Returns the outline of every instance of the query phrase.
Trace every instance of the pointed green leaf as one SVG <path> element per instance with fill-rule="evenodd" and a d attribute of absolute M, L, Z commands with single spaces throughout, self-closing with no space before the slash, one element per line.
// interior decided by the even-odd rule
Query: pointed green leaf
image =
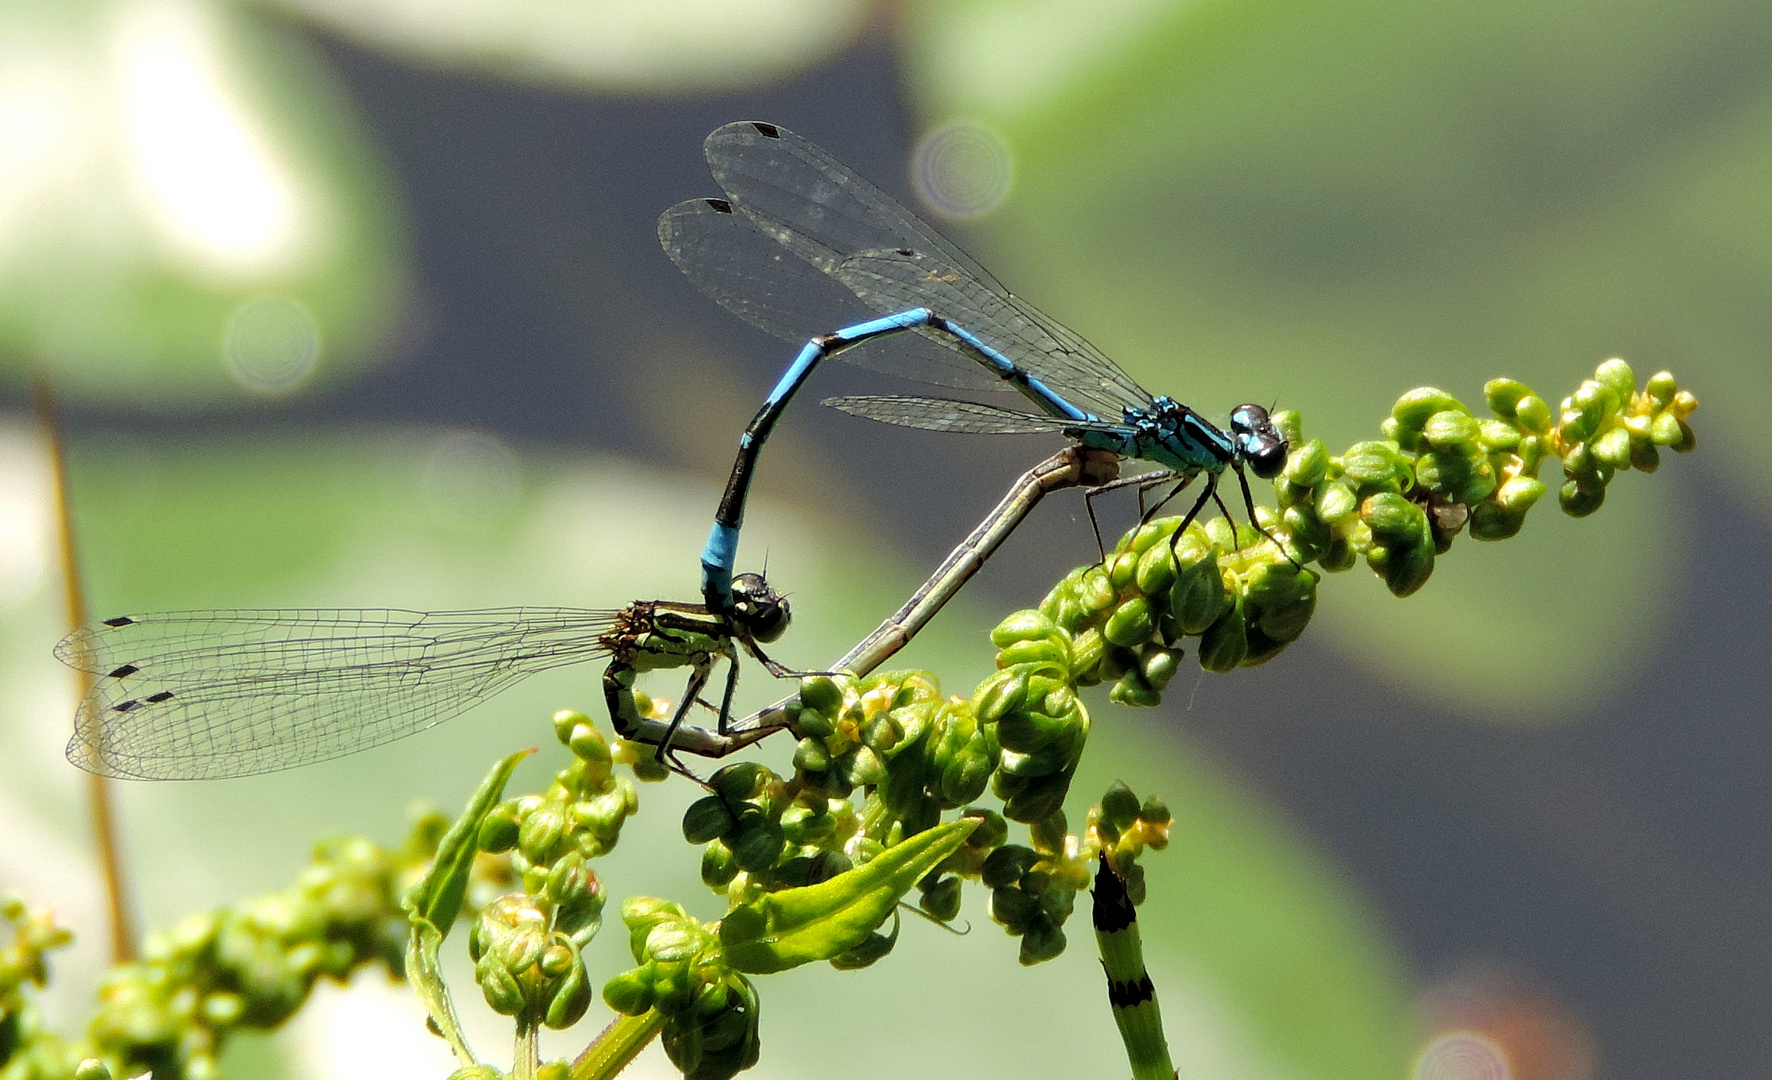
<path fill-rule="evenodd" d="M 403 898 L 402 905 L 414 922 L 426 921 L 438 930 L 439 940 L 447 934 L 460 909 L 477 849 L 477 839 L 481 825 L 502 796 L 504 786 L 517 765 L 535 751 L 531 748 L 518 752 L 497 763 L 487 775 L 462 814 L 440 840 L 437 853 L 428 872 Z"/>
<path fill-rule="evenodd" d="M 441 971 L 439 956 L 441 944 L 461 908 L 475 856 L 480 826 L 502 797 L 504 786 L 517 765 L 535 750 L 525 749 L 498 762 L 486 776 L 463 812 L 441 839 L 431 867 L 422 880 L 408 891 L 401 901 L 411 926 L 406 954 L 407 980 L 424 1004 L 432 1022 L 465 1067 L 478 1063 L 468 1046 Z"/>
<path fill-rule="evenodd" d="M 862 945 L 915 883 L 961 846 L 979 824 L 976 819 L 961 819 L 913 836 L 865 864 L 816 885 L 780 891 L 733 909 L 721 923 L 720 934 L 727 961 L 739 972 L 767 975 L 813 961 L 826 960 Z"/>

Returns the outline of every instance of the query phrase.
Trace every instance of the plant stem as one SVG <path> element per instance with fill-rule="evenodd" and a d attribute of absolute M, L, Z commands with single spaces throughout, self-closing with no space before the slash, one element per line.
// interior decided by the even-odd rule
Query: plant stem
<path fill-rule="evenodd" d="M 656 1008 L 636 1017 L 619 1016 L 572 1062 L 569 1080 L 608 1080 L 619 1073 L 656 1037 L 663 1025 L 664 1017 Z"/>
<path fill-rule="evenodd" d="M 71 494 L 66 446 L 55 395 L 48 375 L 40 371 L 33 383 L 36 419 L 50 449 L 65 599 L 71 631 L 89 622 L 71 505 Z M 136 952 L 136 927 L 125 868 L 123 864 L 109 779 L 95 774 L 84 774 L 94 837 L 99 853 L 108 899 L 113 960 L 121 965 L 134 959 Z M 76 676 L 80 699 L 84 701 L 92 688 L 93 675 L 83 671 Z"/>

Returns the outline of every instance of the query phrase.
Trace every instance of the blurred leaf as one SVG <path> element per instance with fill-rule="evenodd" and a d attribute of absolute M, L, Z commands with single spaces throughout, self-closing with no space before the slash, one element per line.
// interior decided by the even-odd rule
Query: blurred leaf
<path fill-rule="evenodd" d="M 1707 404 L 1696 420 L 1706 460 L 1728 460 L 1765 492 L 1772 459 L 1748 451 L 1737 433 L 1754 430 L 1746 411 L 1772 377 L 1762 359 L 1772 272 L 1772 225 L 1761 193 L 1772 165 L 1772 9 L 1743 1 L 1420 5 L 1385 0 L 1319 5 L 1269 0 L 1118 4 L 1086 33 L 1058 6 L 972 1 L 915 6 L 908 69 L 931 126 L 962 115 L 1000 130 L 1015 155 L 1016 192 L 978 237 L 987 261 L 1010 284 L 1102 345 L 1148 386 L 1222 417 L 1236 401 L 1277 402 L 1303 411 L 1308 432 L 1338 447 L 1369 436 L 1397 393 L 1427 383 L 1473 399 L 1484 379 L 1509 374 L 1557 401 L 1604 356 L 1623 355 L 1644 375 L 1667 366 Z M 1517 540 L 1485 550 L 1462 540 L 1422 593 L 1401 604 L 1367 581 L 1331 587 L 1320 614 L 1362 662 L 1451 707 L 1529 721 L 1596 694 L 1667 629 L 1653 615 L 1679 586 L 1677 490 L 1694 464 L 1671 460 L 1655 478 L 1625 477 L 1598 516 L 1571 524 L 1546 505 Z"/>
<path fill-rule="evenodd" d="M 870 6 L 867 0 L 650 0 L 508 0 L 259 0 L 305 17 L 370 46 L 450 66 L 468 67 L 523 81 L 558 83 L 611 90 L 687 93 L 747 87 L 818 64 L 847 45 L 861 29 Z"/>
<path fill-rule="evenodd" d="M 0 8 L 0 263 L 0 345 L 11 376 L 42 364 L 69 396 L 153 406 L 285 393 L 360 365 L 394 325 L 401 302 L 403 230 L 389 184 L 356 116 L 311 52 L 297 39 L 253 24 L 211 0 L 109 0 L 99 3 L 17 0 Z"/>

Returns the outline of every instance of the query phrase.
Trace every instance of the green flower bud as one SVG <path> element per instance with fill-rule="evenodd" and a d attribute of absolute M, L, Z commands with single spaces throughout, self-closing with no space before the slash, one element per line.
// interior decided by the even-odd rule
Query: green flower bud
<path fill-rule="evenodd" d="M 475 977 L 489 1006 L 502 1015 L 514 1016 L 524 1011 L 527 1002 L 522 988 L 510 969 L 500 961 L 495 953 L 488 952 L 475 964 Z"/>
<path fill-rule="evenodd" d="M 1145 681 L 1156 691 L 1163 691 L 1179 669 L 1183 654 L 1183 650 L 1149 646 L 1145 650 L 1139 670 Z"/>
<path fill-rule="evenodd" d="M 1345 537 L 1337 535 L 1317 561 L 1319 566 L 1327 572 L 1343 572 L 1351 569 L 1357 561 L 1358 553 L 1351 541 Z"/>
<path fill-rule="evenodd" d="M 1034 610 L 1022 610 L 1013 613 L 1000 622 L 991 632 L 991 640 L 997 648 L 1002 649 L 1020 641 L 1048 639 L 1058 634 L 1058 627 L 1050 618 Z"/>
<path fill-rule="evenodd" d="M 1003 844 L 995 849 L 986 859 L 981 870 L 981 882 L 986 886 L 994 889 L 1014 885 L 1026 874 L 1039 859 L 1039 854 L 1031 848 L 1020 845 Z"/>
<path fill-rule="evenodd" d="M 1476 504 L 1471 508 L 1470 533 L 1475 540 L 1492 541 L 1510 538 L 1518 533 L 1525 521 L 1525 510 L 1512 508 L 1502 502 Z M 1540 495 L 1545 486 L 1539 483 Z"/>
<path fill-rule="evenodd" d="M 607 981 L 602 992 L 603 1001 L 613 1010 L 623 1015 L 636 1016 L 643 1014 L 653 1007 L 654 1000 L 651 975 L 651 964 L 643 967 L 624 972 Z"/>
<path fill-rule="evenodd" d="M 74 1072 L 74 1080 L 111 1080 L 111 1074 L 106 1064 L 98 1058 L 85 1058 L 79 1062 Z"/>
<path fill-rule="evenodd" d="M 739 868 L 730 850 L 723 841 L 716 840 L 708 843 L 703 852 L 700 867 L 700 878 L 706 886 L 717 891 L 725 888 L 737 875 Z"/>
<path fill-rule="evenodd" d="M 861 746 L 835 760 L 839 780 L 852 786 L 863 786 L 881 783 L 887 775 L 884 764 L 873 750 L 866 746 Z"/>
<path fill-rule="evenodd" d="M 1382 492 L 1366 498 L 1361 505 L 1361 518 L 1372 531 L 1375 539 L 1390 543 L 1416 541 L 1425 536 L 1427 529 L 1426 517 L 1419 505 L 1393 492 Z"/>
<path fill-rule="evenodd" d="M 1694 430 L 1682 419 L 1679 423 L 1680 437 L 1673 443 L 1668 447 L 1678 453 L 1688 453 L 1696 447 L 1696 438 Z"/>
<path fill-rule="evenodd" d="M 829 769 L 831 760 L 828 748 L 821 739 L 808 737 L 800 740 L 797 745 L 793 760 L 794 767 L 801 772 L 820 773 Z"/>
<path fill-rule="evenodd" d="M 1078 634 L 1072 641 L 1070 652 L 1070 670 L 1074 673 L 1088 673 L 1099 665 L 1107 649 L 1107 643 L 1098 627 L 1091 627 Z"/>
<path fill-rule="evenodd" d="M 947 922 L 957 917 L 961 905 L 963 880 L 956 876 L 948 876 L 941 879 L 930 888 L 922 892 L 919 905 L 923 911 L 940 921 Z"/>
<path fill-rule="evenodd" d="M 1229 672 L 1241 664 L 1247 652 L 1247 629 L 1241 604 L 1232 604 L 1202 633 L 1198 653 L 1198 662 L 1203 669 L 1219 673 Z"/>
<path fill-rule="evenodd" d="M 823 716 L 828 716 L 838 711 L 842 706 L 844 696 L 842 687 L 829 676 L 817 675 L 801 679 L 799 696 L 802 709 Z"/>
<path fill-rule="evenodd" d="M 1429 444 L 1440 450 L 1449 450 L 1475 442 L 1480 429 L 1478 422 L 1461 408 L 1456 410 L 1446 410 L 1433 414 L 1422 429 L 1423 436 Z"/>
<path fill-rule="evenodd" d="M 506 800 L 494 808 L 482 822 L 476 842 L 480 850 L 495 853 L 508 851 L 517 845 L 520 833 L 516 804 L 514 800 Z"/>
<path fill-rule="evenodd" d="M 1506 378 L 1491 379 L 1484 387 L 1485 402 L 1494 414 L 1504 420 L 1512 420 L 1515 416 L 1517 406 L 1522 399 L 1532 395 L 1530 388 L 1515 380 Z"/>
<path fill-rule="evenodd" d="M 1061 807 L 1066 796 L 1074 770 L 1068 768 L 1058 772 L 1035 776 L 1014 777 L 1006 775 L 1001 769 L 993 778 L 993 789 L 1004 802 L 1003 814 L 1007 819 L 1024 822 L 1043 819 Z"/>
<path fill-rule="evenodd" d="M 1069 652 L 1063 639 L 1058 637 L 1015 642 L 1000 650 L 997 661 L 998 667 L 1003 668 L 1026 664 L 1053 668 L 1060 671 L 1068 671 L 1070 664 Z"/>
<path fill-rule="evenodd" d="M 1549 404 L 1543 398 L 1530 394 L 1516 405 L 1515 420 L 1526 430 L 1541 436 L 1549 434 L 1552 416 Z"/>
<path fill-rule="evenodd" d="M 982 723 L 998 722 L 1003 716 L 1021 708 L 1027 696 L 1029 677 L 1029 668 L 1017 666 L 1000 670 L 985 680 L 974 693 L 971 704 L 975 716 Z"/>
<path fill-rule="evenodd" d="M 1393 406 L 1391 414 L 1402 426 L 1419 431 L 1423 429 L 1434 415 L 1450 410 L 1468 414 L 1468 410 L 1451 395 L 1434 387 L 1422 387 L 1410 391 L 1401 396 Z"/>
<path fill-rule="evenodd" d="M 1208 551 L 1201 551 L 1200 558 L 1183 562 L 1169 595 L 1169 610 L 1178 628 L 1186 635 L 1200 634 L 1220 618 L 1230 603 L 1216 557 Z"/>
<path fill-rule="evenodd" d="M 1651 437 L 1633 433 L 1630 438 L 1629 467 L 1635 468 L 1645 473 L 1653 473 L 1659 468 L 1659 453 L 1655 444 Z"/>
<path fill-rule="evenodd" d="M 1036 899 L 1018 888 L 1002 887 L 993 890 L 989 904 L 990 917 L 1014 933 L 1021 933 L 1039 914 L 1039 906 Z"/>
<path fill-rule="evenodd" d="M 1570 398 L 1565 399 L 1559 420 L 1559 427 L 1564 444 L 1583 443 L 1593 437 L 1605 417 L 1610 391 L 1590 380 L 1584 382 Z"/>
<path fill-rule="evenodd" d="M 1285 510 L 1282 519 L 1286 531 L 1290 533 L 1293 545 L 1297 548 L 1301 558 L 1307 559 L 1325 550 L 1333 540 L 1333 533 L 1328 523 L 1314 512 L 1314 508 L 1305 506 L 1295 506 Z"/>
<path fill-rule="evenodd" d="M 1645 392 L 1658 410 L 1664 410 L 1671 404 L 1678 390 L 1677 382 L 1670 372 L 1663 370 L 1650 377 L 1645 387 Z"/>
<path fill-rule="evenodd" d="M 1138 590 L 1147 596 L 1159 595 L 1168 589 L 1176 577 L 1177 570 L 1170 544 L 1164 542 L 1152 546 L 1142 554 L 1137 565 L 1134 580 Z"/>
<path fill-rule="evenodd" d="M 1155 628 L 1154 621 L 1149 600 L 1141 596 L 1136 596 L 1127 600 L 1116 608 L 1103 627 L 1103 636 L 1109 643 L 1124 647 L 1131 647 L 1149 640 Z"/>
<path fill-rule="evenodd" d="M 766 785 L 777 778 L 767 767 L 755 762 L 743 762 L 718 769 L 709 779 L 709 787 L 731 803 L 746 801 L 758 795 Z"/>
<path fill-rule="evenodd" d="M 739 823 L 727 803 L 718 796 L 707 796 L 693 802 L 685 812 L 682 823 L 682 829 L 685 840 L 691 844 L 700 845 L 727 835 Z"/>
<path fill-rule="evenodd" d="M 1630 464 L 1630 432 L 1622 427 L 1616 427 L 1593 440 L 1592 449 L 1595 458 L 1615 468 L 1628 468 Z"/>
<path fill-rule="evenodd" d="M 1320 485 L 1315 494 L 1318 514 L 1324 521 L 1332 525 L 1337 524 L 1358 512 L 1359 500 L 1352 488 L 1338 480 L 1332 480 Z"/>
<path fill-rule="evenodd" d="M 1517 429 L 1502 420 L 1480 420 L 1477 441 L 1480 448 L 1487 453 L 1511 453 L 1519 447 L 1522 437 Z"/>
<path fill-rule="evenodd" d="M 1569 481 L 1563 485 L 1559 493 L 1560 504 L 1565 513 L 1573 517 L 1583 517 L 1595 512 L 1602 505 L 1605 495 L 1605 486 L 1583 487 L 1574 481 Z"/>
<path fill-rule="evenodd" d="M 741 870 L 754 873 L 763 871 L 772 866 L 781 854 L 785 845 L 785 838 L 779 824 L 760 817 L 744 823 L 729 840 L 734 861 Z"/>
<path fill-rule="evenodd" d="M 1122 551 L 1110 555 L 1105 567 L 1109 584 L 1116 593 L 1130 585 L 1134 579 L 1140 554 L 1129 551 Z"/>
<path fill-rule="evenodd" d="M 1617 357 L 1604 362 L 1596 369 L 1594 378 L 1599 383 L 1609 389 L 1620 406 L 1629 403 L 1635 392 L 1635 382 L 1634 373 L 1628 363 Z"/>
<path fill-rule="evenodd" d="M 578 1022 L 587 1010 L 592 996 L 591 986 L 586 971 L 575 955 L 570 955 L 570 961 L 560 985 L 549 1000 L 542 1019 L 543 1023 L 550 1028 L 560 1030 L 569 1027 Z"/>
<path fill-rule="evenodd" d="M 1650 430 L 1651 438 L 1655 444 L 1672 447 L 1681 440 L 1682 422 L 1671 413 L 1663 412 L 1652 418 Z"/>
<path fill-rule="evenodd" d="M 1410 471 L 1389 443 L 1370 441 L 1355 444 L 1343 457 L 1344 475 L 1359 495 L 1368 495 L 1380 492 L 1399 493 Z"/>
<path fill-rule="evenodd" d="M 1078 590 L 1078 598 L 1087 613 L 1094 614 L 1105 610 L 1114 603 L 1115 591 L 1106 573 L 1099 567 L 1094 567 L 1087 572 L 1079 583 Z"/>
<path fill-rule="evenodd" d="M 1368 563 L 1395 596 L 1402 597 L 1410 595 L 1426 583 L 1433 569 L 1435 555 L 1433 538 L 1425 531 L 1413 541 L 1400 536 L 1383 546 L 1375 545 L 1368 553 Z"/>
<path fill-rule="evenodd" d="M 1321 439 L 1313 440 L 1292 452 L 1285 467 L 1284 477 L 1289 483 L 1306 488 L 1313 488 L 1327 478 L 1330 461 L 1330 457 Z"/>
<path fill-rule="evenodd" d="M 611 750 L 605 737 L 590 723 L 577 725 L 573 728 L 567 745 L 576 758 L 584 762 L 588 768 L 587 776 L 599 782 L 608 775 L 608 771 L 613 762 Z"/>
<path fill-rule="evenodd" d="M 1044 921 L 1039 921 L 1030 926 L 1027 932 L 1023 935 L 1018 960 L 1024 966 L 1030 966 L 1055 958 L 1063 952 L 1066 946 L 1065 936 L 1061 928 Z"/>
<path fill-rule="evenodd" d="M 559 807 L 550 804 L 541 806 L 526 816 L 519 827 L 518 846 L 524 856 L 532 863 L 543 863 L 562 837 L 565 827 L 565 816 Z"/>
<path fill-rule="evenodd" d="M 1162 702 L 1160 693 L 1148 683 L 1136 667 L 1125 672 L 1110 691 L 1110 700 L 1117 704 L 1129 707 L 1154 707 Z"/>

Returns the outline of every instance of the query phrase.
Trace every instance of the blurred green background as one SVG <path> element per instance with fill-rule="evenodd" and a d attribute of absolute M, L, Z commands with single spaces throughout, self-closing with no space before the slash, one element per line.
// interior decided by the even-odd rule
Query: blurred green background
<path fill-rule="evenodd" d="M 70 430 L 74 509 L 95 614 L 188 607 L 618 605 L 639 597 L 693 597 L 696 554 L 740 429 L 790 354 L 701 298 L 658 251 L 652 223 L 671 203 L 716 192 L 699 154 L 707 130 L 746 117 L 789 125 L 940 222 L 1013 288 L 1092 338 L 1142 382 L 1219 418 L 1245 399 L 1296 408 L 1333 449 L 1370 435 L 1398 392 L 1427 382 L 1476 403 L 1484 379 L 1507 373 L 1556 400 L 1608 355 L 1674 372 L 1700 396 L 1699 452 L 1616 482 L 1601 514 L 1574 522 L 1543 506 L 1514 542 L 1456 545 L 1420 595 L 1397 602 L 1363 568 L 1326 581 L 1313 632 L 1263 669 L 1177 679 L 1161 709 L 1134 713 L 1100 701 L 1076 814 L 1116 776 L 1176 808 L 1177 842 L 1150 862 L 1149 955 L 1182 1075 L 1205 1078 L 1758 1076 L 1772 1059 L 1767 697 L 1769 456 L 1751 449 L 1772 310 L 1772 8 L 1744 3 L 1014 2 L 311 0 L 0 1 L 0 849 L 0 886 L 57 906 L 83 937 L 58 971 L 52 1018 L 77 1023 L 106 951 L 78 775 L 60 759 L 75 691 L 48 649 L 64 630 L 46 450 L 30 416 L 32 378 L 57 386 Z M 792 593 L 797 623 L 778 657 L 815 668 L 879 621 L 1048 443 L 887 430 L 815 407 L 809 396 L 770 443 L 741 560 Z M 891 959 L 862 973 L 798 972 L 764 981 L 764 1068 L 774 1074 L 1090 1075 L 1123 1067 L 1081 918 L 1063 959 L 1029 972 L 976 904 L 964 940 L 912 923 Z M 396 840 L 411 798 L 458 804 L 494 757 L 546 738 L 553 708 L 599 709 L 594 668 L 540 676 L 441 730 L 343 761 L 248 781 L 121 788 L 128 853 L 148 925 L 286 881 L 316 836 L 346 830 Z M 363 979 L 319 1003 L 294 1031 L 236 1052 L 238 1075 L 439 1076 L 449 1069 L 411 1003 Z M 1056 496 L 909 654 L 961 693 L 989 668 L 986 627 L 1093 552 L 1078 497 Z M 675 828 L 687 792 L 655 787 L 604 876 L 612 895 L 663 894 L 717 916 Z M 895 392 L 889 379 L 832 368 L 816 392 Z M 619 933 L 597 942 L 607 974 L 625 962 Z M 480 1017 L 482 1051 L 503 1053 L 496 1017 Z M 774 697 L 761 672 L 746 670 L 745 702 Z"/>

